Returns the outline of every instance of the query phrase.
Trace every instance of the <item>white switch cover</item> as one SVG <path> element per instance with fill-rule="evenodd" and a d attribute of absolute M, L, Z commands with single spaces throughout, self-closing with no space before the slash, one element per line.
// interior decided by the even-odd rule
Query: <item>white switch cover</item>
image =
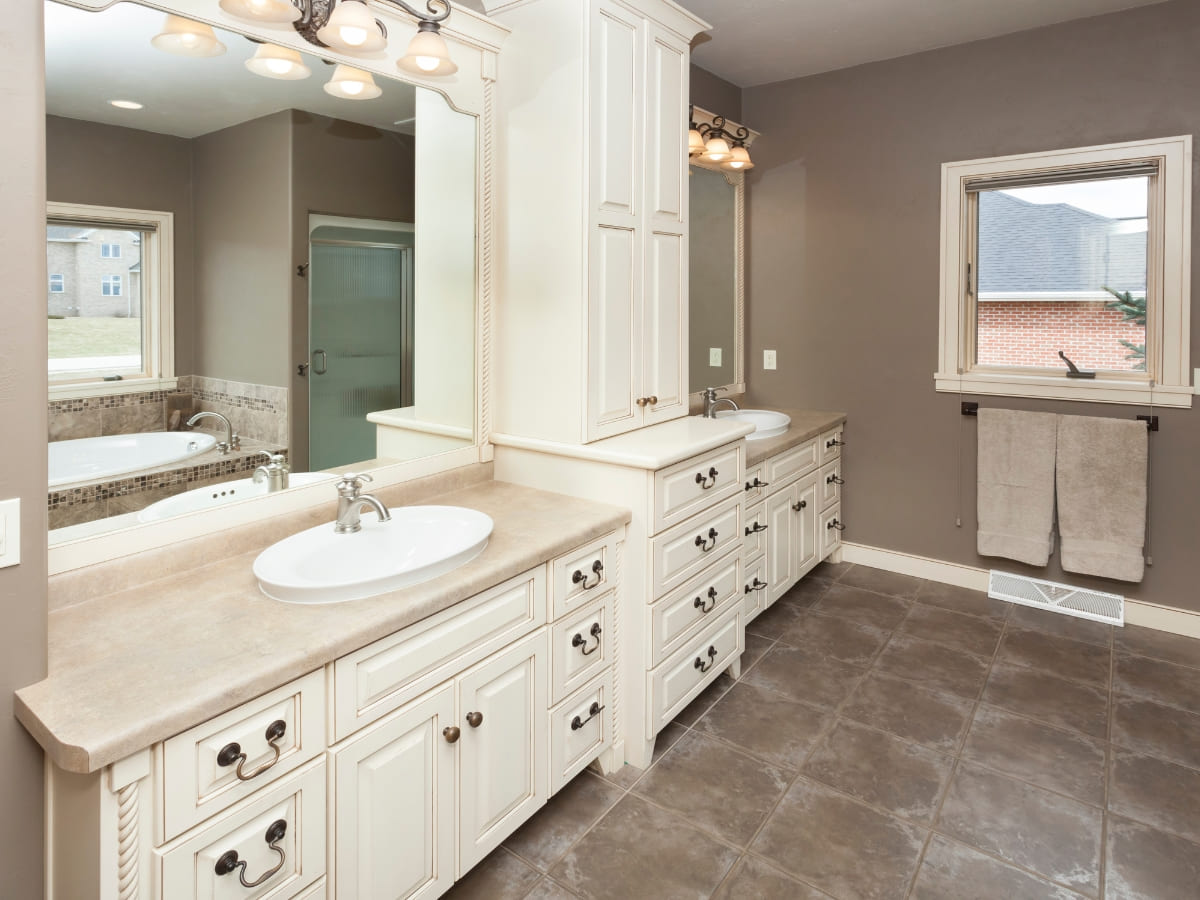
<path fill-rule="evenodd" d="M 0 500 L 0 568 L 17 565 L 20 561 L 20 499 Z"/>
<path fill-rule="evenodd" d="M 776 350 L 764 350 L 763 357 L 763 365 L 765 370 L 776 370 Z"/>
<path fill-rule="evenodd" d="M 710 367 L 717 367 L 721 366 L 722 352 L 721 348 L 716 347 L 710 348 L 709 355 L 709 363 Z"/>

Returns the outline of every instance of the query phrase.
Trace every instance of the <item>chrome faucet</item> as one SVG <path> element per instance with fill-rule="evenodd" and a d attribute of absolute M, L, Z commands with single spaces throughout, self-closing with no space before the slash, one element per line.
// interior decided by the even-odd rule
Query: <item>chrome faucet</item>
<path fill-rule="evenodd" d="M 739 410 L 738 404 L 730 398 L 717 398 L 718 388 L 710 387 L 703 390 L 704 409 L 703 416 L 709 418 L 715 418 L 716 406 L 721 403 L 728 403 L 733 410 Z"/>
<path fill-rule="evenodd" d="M 217 441 L 216 448 L 221 455 L 227 454 L 231 450 L 240 449 L 240 436 L 235 433 L 229 419 L 220 413 L 209 411 L 200 411 L 186 421 L 188 427 L 194 426 L 196 422 L 205 417 L 213 417 L 219 420 L 224 424 L 226 431 L 226 441 Z"/>
<path fill-rule="evenodd" d="M 265 455 L 268 459 L 267 464 L 261 465 L 255 469 L 252 478 L 254 484 L 266 483 L 268 494 L 289 488 L 289 469 L 286 458 L 283 454 L 277 454 L 264 450 L 258 455 Z"/>
<path fill-rule="evenodd" d="M 361 531 L 360 510 L 363 505 L 370 506 L 377 514 L 379 521 L 384 522 L 391 520 L 390 513 L 385 505 L 373 495 L 360 493 L 364 481 L 373 481 L 369 474 L 344 473 L 336 486 L 339 498 L 335 534 L 349 534 Z"/>

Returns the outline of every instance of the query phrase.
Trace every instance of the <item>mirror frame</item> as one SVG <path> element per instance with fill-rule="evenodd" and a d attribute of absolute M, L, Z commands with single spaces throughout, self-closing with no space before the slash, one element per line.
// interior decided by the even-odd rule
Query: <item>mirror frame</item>
<path fill-rule="evenodd" d="M 355 58 L 310 45 L 293 29 L 256 26 L 222 14 L 215 0 L 134 0 L 141 6 L 187 17 L 226 30 L 358 67 L 375 75 L 430 89 L 442 95 L 453 110 L 476 117 L 476 243 L 474 441 L 471 446 L 371 469 L 376 489 L 492 459 L 493 401 L 494 382 L 492 336 L 495 296 L 494 268 L 496 197 L 495 177 L 497 133 L 495 90 L 500 49 L 510 30 L 481 14 L 456 4 L 441 31 L 460 70 L 449 78 L 424 78 L 400 71 L 394 64 L 395 53 L 379 59 Z M 194 512 L 158 522 L 133 526 L 48 547 L 48 572 L 50 576 L 286 514 L 332 503 L 328 485 L 316 484 L 243 501 L 212 510 Z M 416 22 L 392 6 L 370 3 L 372 14 L 386 25 L 390 48 L 405 47 L 417 31 Z M 116 4 L 119 0 L 50 0 L 96 13 Z"/>
<path fill-rule="evenodd" d="M 689 159 L 689 165 L 720 173 L 734 189 L 734 294 L 735 308 L 734 351 L 734 383 L 713 386 L 728 393 L 740 394 L 746 391 L 745 366 L 745 326 L 744 322 L 745 294 L 745 172 L 724 169 L 721 165 L 696 156 Z M 711 125 L 717 115 L 699 107 L 693 107 L 692 121 Z M 693 403 L 700 402 L 706 385 L 689 393 Z M 745 142 L 748 150 L 760 133 L 748 128 L 749 135 Z M 741 127 L 739 123 L 727 120 L 726 129 L 734 131 Z M 689 328 L 689 358 L 691 336 Z"/>

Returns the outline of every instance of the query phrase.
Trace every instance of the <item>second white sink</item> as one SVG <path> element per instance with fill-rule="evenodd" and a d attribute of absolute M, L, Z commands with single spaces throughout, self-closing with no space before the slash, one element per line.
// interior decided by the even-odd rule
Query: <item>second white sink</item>
<path fill-rule="evenodd" d="M 730 418 L 755 425 L 755 431 L 746 436 L 746 440 L 759 440 L 780 435 L 787 431 L 790 424 L 790 416 L 775 411 L 756 409 L 742 409 L 738 410 L 720 410 L 716 412 L 716 418 Z"/>
<path fill-rule="evenodd" d="M 494 523 L 488 515 L 468 508 L 444 506 L 415 506 L 392 509 L 390 521 L 380 522 L 372 511 L 361 515 L 362 530 L 353 534 L 336 534 L 332 522 L 308 529 L 272 545 L 255 559 L 253 569 L 263 592 L 270 598 L 293 603 L 328 603 L 362 599 L 435 578 L 469 562 L 486 548 Z"/>

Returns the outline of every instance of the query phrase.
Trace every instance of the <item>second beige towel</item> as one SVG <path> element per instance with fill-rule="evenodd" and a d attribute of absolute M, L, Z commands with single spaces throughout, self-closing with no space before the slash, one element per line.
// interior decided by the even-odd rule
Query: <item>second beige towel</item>
<path fill-rule="evenodd" d="M 1004 557 L 1037 566 L 1045 566 L 1053 549 L 1053 528 L 1057 416 L 1052 414 L 983 408 L 978 411 L 977 511 L 978 519 L 977 550 L 981 555 Z"/>

